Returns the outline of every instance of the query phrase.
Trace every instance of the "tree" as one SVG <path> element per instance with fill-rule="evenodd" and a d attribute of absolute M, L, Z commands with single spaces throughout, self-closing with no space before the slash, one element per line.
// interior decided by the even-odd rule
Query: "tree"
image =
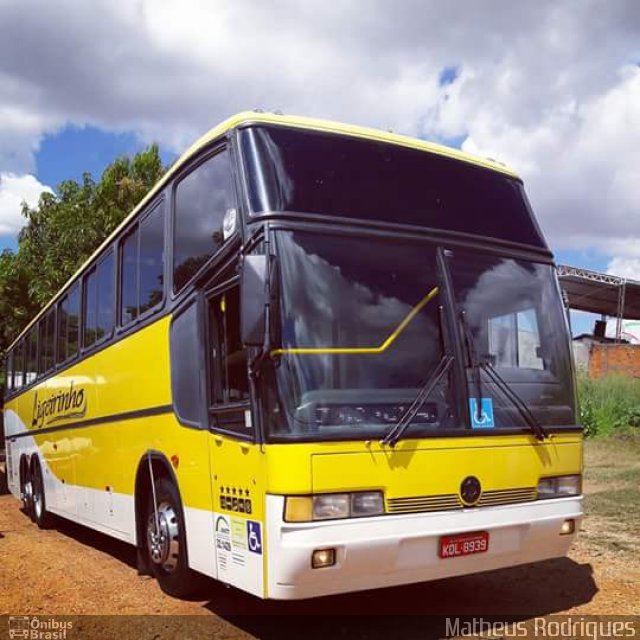
<path fill-rule="evenodd" d="M 6 251 L 0 255 L 0 352 L 4 349 L 37 312 L 75 272 L 146 194 L 161 177 L 165 170 L 159 155 L 158 146 L 154 144 L 132 157 L 118 157 L 105 169 L 99 182 L 95 182 L 89 172 L 84 173 L 81 183 L 71 180 L 64 181 L 57 186 L 56 194 L 43 193 L 34 208 L 23 204 L 21 211 L 27 223 L 18 236 L 18 252 Z"/>

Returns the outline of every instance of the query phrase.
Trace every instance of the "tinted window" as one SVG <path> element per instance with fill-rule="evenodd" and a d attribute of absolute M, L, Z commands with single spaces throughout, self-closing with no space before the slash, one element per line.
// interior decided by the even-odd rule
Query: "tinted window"
<path fill-rule="evenodd" d="M 115 323 L 115 285 L 114 277 L 115 261 L 113 251 L 110 251 L 106 257 L 99 264 L 97 270 L 98 296 L 97 307 L 97 338 L 100 339 L 105 336 L 110 335 Z"/>
<path fill-rule="evenodd" d="M 58 308 L 58 341 L 57 360 L 60 364 L 78 353 L 79 331 L 80 293 L 80 287 L 79 283 L 75 283 L 72 287 L 67 295 L 61 301 Z"/>
<path fill-rule="evenodd" d="M 163 207 L 157 207 L 152 214 L 142 221 L 140 228 L 140 239 L 139 250 L 140 254 L 139 265 L 139 314 L 156 306 L 162 301 L 163 293 L 164 241 L 164 211 Z"/>
<path fill-rule="evenodd" d="M 194 426 L 200 426 L 203 408 L 202 391 L 200 380 L 202 345 L 198 330 L 198 305 L 194 303 L 179 315 L 175 317 L 171 325 L 171 372 L 173 396 L 173 402 L 180 420 Z"/>
<path fill-rule="evenodd" d="M 84 299 L 84 318 L 83 343 L 84 347 L 92 345 L 96 341 L 97 317 L 97 303 L 98 291 L 96 270 L 95 269 L 85 278 Z"/>
<path fill-rule="evenodd" d="M 84 318 L 84 346 L 89 346 L 110 334 L 114 324 L 114 263 L 113 254 L 111 251 L 105 258 L 101 260 L 85 279 Z"/>
<path fill-rule="evenodd" d="M 121 270 L 121 324 L 124 325 L 130 322 L 136 318 L 138 314 L 138 304 L 137 300 L 138 280 L 137 260 L 138 252 L 138 229 L 136 226 L 125 238 L 122 246 L 121 259 L 122 263 Z"/>
<path fill-rule="evenodd" d="M 122 248 L 121 258 L 122 262 L 121 289 L 122 293 L 121 324 L 127 324 L 143 313 L 159 304 L 163 297 L 164 239 L 164 210 L 163 206 L 159 206 L 125 237 Z"/>
<path fill-rule="evenodd" d="M 223 244 L 223 219 L 227 210 L 236 207 L 227 152 L 221 152 L 202 163 L 177 185 L 175 197 L 174 244 L 173 270 L 174 274 L 174 291 L 180 290 L 196 272 Z"/>
<path fill-rule="evenodd" d="M 252 211 L 287 211 L 325 214 L 348 218 L 407 224 L 492 237 L 542 247 L 546 246 L 533 219 L 520 182 L 510 176 L 466 162 L 402 146 L 341 135 L 273 127 L 260 127 L 241 131 L 241 144 L 249 182 L 249 198 Z"/>
<path fill-rule="evenodd" d="M 9 354 L 6 360 L 5 366 L 6 376 L 6 387 L 7 391 L 11 391 L 14 387 L 13 386 L 13 355 Z"/>
<path fill-rule="evenodd" d="M 54 361 L 55 320 L 55 313 L 52 311 L 42 318 L 39 323 L 40 355 L 38 373 L 44 373 L 48 371 L 53 367 Z"/>
<path fill-rule="evenodd" d="M 36 377 L 38 365 L 38 339 L 37 326 L 35 326 L 30 329 L 26 339 L 26 359 L 27 357 L 26 366 L 25 384 L 28 384 L 34 381 Z"/>
<path fill-rule="evenodd" d="M 436 248 L 425 243 L 391 241 L 387 238 L 363 238 L 296 231 L 278 231 L 274 234 L 278 260 L 277 285 L 279 303 L 271 307 L 272 326 L 273 355 L 280 358 L 277 366 L 265 369 L 267 396 L 267 430 L 275 437 L 326 439 L 382 438 L 399 422 L 405 411 L 419 396 L 418 392 L 437 373 L 442 362 L 446 337 L 442 332 L 441 297 Z M 407 437 L 437 435 L 441 430 L 465 427 L 457 415 L 452 377 L 444 375 L 416 408 L 417 412 L 408 427 Z"/>
<path fill-rule="evenodd" d="M 14 353 L 14 366 L 13 364 L 14 375 L 13 384 L 15 389 L 19 389 L 23 386 L 23 382 L 25 367 L 24 368 L 25 345 L 23 340 L 17 347 Z"/>

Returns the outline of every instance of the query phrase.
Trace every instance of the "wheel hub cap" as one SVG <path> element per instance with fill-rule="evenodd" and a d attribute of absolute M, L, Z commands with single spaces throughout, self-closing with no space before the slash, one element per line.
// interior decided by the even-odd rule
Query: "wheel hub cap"
<path fill-rule="evenodd" d="M 173 506 L 167 503 L 162 503 L 158 506 L 157 521 L 154 513 L 150 514 L 147 527 L 147 540 L 150 559 L 154 564 L 161 565 L 166 572 L 173 572 L 177 566 L 179 550 L 179 531 L 178 518 Z"/>

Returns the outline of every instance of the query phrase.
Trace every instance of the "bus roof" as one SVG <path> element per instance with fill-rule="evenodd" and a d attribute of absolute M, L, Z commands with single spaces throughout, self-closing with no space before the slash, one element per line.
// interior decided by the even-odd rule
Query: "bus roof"
<path fill-rule="evenodd" d="M 114 239 L 122 230 L 194 155 L 213 141 L 236 127 L 253 124 L 270 124 L 340 134 L 399 145 L 455 159 L 502 173 L 517 178 L 517 174 L 505 165 L 493 160 L 476 156 L 445 146 L 382 130 L 319 119 L 297 116 L 292 116 L 256 111 L 245 111 L 232 116 L 207 132 L 192 144 L 178 159 L 131 212 L 101 244 L 20 333 L 7 349 L 8 352 L 49 309 L 53 305 L 88 266 Z"/>

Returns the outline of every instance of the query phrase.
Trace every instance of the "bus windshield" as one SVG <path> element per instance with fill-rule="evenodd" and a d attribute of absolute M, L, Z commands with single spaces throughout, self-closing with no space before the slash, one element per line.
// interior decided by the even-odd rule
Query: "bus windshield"
<path fill-rule="evenodd" d="M 424 245 L 311 233 L 286 231 L 277 233 L 280 308 L 276 319 L 279 330 L 274 371 L 277 397 L 271 411 L 273 436 L 341 437 L 382 436 L 397 422 L 443 357 L 440 312 L 441 299 L 437 274 L 435 249 Z M 445 376 L 415 417 L 409 435 L 437 427 L 459 427 L 450 396 L 450 381 Z"/>
<path fill-rule="evenodd" d="M 508 398 L 491 377 L 492 370 L 526 406 L 541 425 L 552 426 L 570 425 L 575 423 L 570 355 L 564 314 L 553 267 L 549 265 L 455 249 L 449 252 L 448 267 L 451 273 L 463 340 L 468 353 L 468 385 L 470 398 L 491 398 L 494 427 L 526 426 L 526 421 L 513 400 Z"/>
<path fill-rule="evenodd" d="M 382 223 L 396 223 L 493 238 L 547 249 L 531 211 L 521 182 L 512 176 L 459 160 L 413 148 L 343 135 L 275 127 L 244 128 L 240 133 L 248 186 L 248 202 L 252 213 L 285 211 L 317 214 Z"/>
<path fill-rule="evenodd" d="M 355 237 L 304 231 L 280 231 L 275 234 L 278 258 L 277 296 L 279 303 L 273 318 L 274 364 L 268 375 L 269 418 L 268 432 L 274 439 L 349 439 L 383 437 L 391 430 L 438 367 L 447 350 L 442 319 L 444 298 L 436 261 L 436 247 L 427 243 Z M 548 425 L 569 425 L 574 418 L 569 359 L 561 305 L 557 302 L 552 267 L 455 251 L 448 259 L 458 311 L 464 311 L 469 341 L 464 350 L 470 397 L 491 398 L 495 411 L 493 429 L 526 428 L 526 422 L 508 397 L 480 370 L 476 377 L 469 352 L 491 364 L 525 401 L 538 420 Z M 452 395 L 454 376 L 449 370 L 424 401 L 403 436 L 411 438 L 467 429 Z"/>

